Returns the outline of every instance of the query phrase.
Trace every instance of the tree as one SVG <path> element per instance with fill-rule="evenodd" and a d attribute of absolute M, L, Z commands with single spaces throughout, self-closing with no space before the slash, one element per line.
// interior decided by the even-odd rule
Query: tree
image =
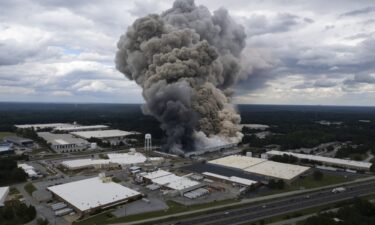
<path fill-rule="evenodd" d="M 313 176 L 314 180 L 319 181 L 323 179 L 324 175 L 321 171 L 317 170 L 316 170 L 313 172 Z"/>

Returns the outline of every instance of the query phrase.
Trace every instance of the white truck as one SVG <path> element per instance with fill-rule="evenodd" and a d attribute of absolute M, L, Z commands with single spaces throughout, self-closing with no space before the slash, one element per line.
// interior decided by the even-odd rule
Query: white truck
<path fill-rule="evenodd" d="M 332 193 L 341 193 L 347 190 L 346 189 L 345 187 L 338 187 L 333 189 L 332 188 Z"/>

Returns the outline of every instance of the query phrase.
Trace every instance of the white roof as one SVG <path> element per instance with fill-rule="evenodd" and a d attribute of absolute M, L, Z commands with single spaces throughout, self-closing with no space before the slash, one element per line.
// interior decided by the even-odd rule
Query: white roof
<path fill-rule="evenodd" d="M 263 162 L 267 160 L 265 159 L 257 158 L 245 156 L 237 155 L 232 155 L 225 157 L 209 161 L 208 163 L 224 166 L 231 167 L 239 169 L 243 169 Z"/>
<path fill-rule="evenodd" d="M 141 176 L 152 180 L 152 182 L 161 186 L 164 186 L 174 190 L 181 190 L 195 186 L 200 184 L 201 183 L 197 182 L 185 177 L 181 177 L 169 172 L 162 170 L 158 170 L 153 172 L 147 173 L 142 173 Z"/>
<path fill-rule="evenodd" d="M 9 188 L 8 186 L 6 187 L 0 187 L 0 206 L 3 206 L 5 199 L 9 192 Z"/>
<path fill-rule="evenodd" d="M 14 126 L 21 129 L 32 128 L 36 129 L 53 128 L 60 128 L 73 127 L 76 125 L 65 123 L 49 123 L 45 124 L 30 124 L 16 125 Z"/>
<path fill-rule="evenodd" d="M 152 178 L 152 182 L 162 186 L 165 186 L 174 190 L 181 190 L 198 185 L 199 184 L 201 184 L 199 182 L 191 180 L 185 177 L 181 177 L 174 174 L 170 174 L 170 175 L 160 177 L 153 179 Z"/>
<path fill-rule="evenodd" d="M 26 174 L 28 174 L 29 177 L 37 176 L 37 174 L 34 167 L 27 164 L 18 164 L 18 168 L 19 168 L 23 169 Z"/>
<path fill-rule="evenodd" d="M 201 174 L 208 176 L 218 178 L 223 180 L 227 180 L 228 181 L 245 185 L 250 186 L 250 185 L 258 183 L 259 182 L 247 179 L 234 176 L 229 177 L 213 173 L 209 172 L 204 172 Z"/>
<path fill-rule="evenodd" d="M 48 187 L 48 191 L 49 190 L 80 210 L 85 211 L 91 208 L 94 208 L 113 203 L 114 202 L 124 200 L 135 196 L 140 195 L 140 193 L 131 189 L 116 183 L 112 182 L 103 182 L 98 176 L 93 178 L 87 179 L 55 186 Z"/>
<path fill-rule="evenodd" d="M 108 126 L 104 125 L 95 125 L 83 126 L 77 125 L 79 126 L 75 125 L 77 126 L 67 127 L 58 127 L 53 130 L 60 131 L 64 131 L 69 132 L 83 130 L 90 130 L 101 129 L 105 129 L 109 128 Z"/>
<path fill-rule="evenodd" d="M 58 134 L 47 132 L 38 132 L 37 135 L 53 145 L 64 145 L 73 144 L 79 145 L 81 146 L 86 145 L 89 143 L 87 141 L 81 138 L 78 138 L 70 134 Z"/>
<path fill-rule="evenodd" d="M 142 163 L 146 161 L 148 159 L 141 153 L 136 152 L 132 152 L 130 153 L 120 153 L 108 154 L 108 159 L 93 159 L 89 158 L 83 159 L 67 160 L 62 162 L 62 166 L 63 165 L 71 169 L 99 165 L 103 165 L 111 163 L 116 163 L 122 165 L 129 165 Z"/>
<path fill-rule="evenodd" d="M 247 168 L 246 167 L 245 171 L 252 173 L 258 174 L 271 177 L 278 178 L 286 180 L 290 180 L 300 175 L 310 169 L 309 167 L 302 166 L 283 163 L 276 162 L 272 161 L 266 161 Z"/>
<path fill-rule="evenodd" d="M 285 154 L 292 155 L 298 158 L 302 159 L 306 159 L 323 162 L 332 164 L 341 165 L 346 165 L 348 166 L 361 168 L 370 169 L 372 165 L 372 163 L 366 162 L 357 161 L 334 158 L 312 155 L 296 153 L 278 151 L 274 150 L 271 151 L 268 151 L 267 154 L 274 155 L 281 155 Z"/>
<path fill-rule="evenodd" d="M 139 174 L 143 177 L 151 180 L 154 179 L 165 176 L 169 175 L 173 174 L 172 173 L 162 170 L 158 170 L 156 171 L 151 172 L 147 173 L 145 173 Z"/>
<path fill-rule="evenodd" d="M 147 156 L 146 158 L 142 153 L 135 152 L 132 152 L 128 153 L 118 153 L 108 154 L 109 161 L 113 163 L 117 163 L 123 165 L 127 165 L 143 163 L 147 160 Z"/>
<path fill-rule="evenodd" d="M 108 138 L 123 137 L 134 134 L 137 134 L 137 132 L 131 132 L 119 130 L 99 130 L 97 131 L 90 131 L 72 132 L 71 134 L 78 136 L 82 138 L 88 139 L 93 138 Z"/>
<path fill-rule="evenodd" d="M 62 165 L 63 165 L 67 167 L 72 169 L 74 168 L 89 167 L 87 166 L 102 165 L 109 164 L 109 160 L 99 159 L 93 159 L 87 158 L 89 159 L 80 159 L 64 161 L 63 160 Z"/>

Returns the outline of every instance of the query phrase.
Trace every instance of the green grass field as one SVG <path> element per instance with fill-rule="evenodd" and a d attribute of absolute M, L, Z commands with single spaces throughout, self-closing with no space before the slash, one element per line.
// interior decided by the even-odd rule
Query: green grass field
<path fill-rule="evenodd" d="M 9 132 L 0 132 L 0 139 L 1 141 L 4 137 L 8 136 L 17 135 L 15 133 Z"/>

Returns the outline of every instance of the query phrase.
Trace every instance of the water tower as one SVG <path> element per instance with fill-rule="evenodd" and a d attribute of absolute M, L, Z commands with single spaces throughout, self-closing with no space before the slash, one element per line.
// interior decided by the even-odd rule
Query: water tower
<path fill-rule="evenodd" d="M 145 144 L 144 149 L 147 150 L 152 150 L 152 138 L 151 134 L 146 134 L 145 137 Z"/>

